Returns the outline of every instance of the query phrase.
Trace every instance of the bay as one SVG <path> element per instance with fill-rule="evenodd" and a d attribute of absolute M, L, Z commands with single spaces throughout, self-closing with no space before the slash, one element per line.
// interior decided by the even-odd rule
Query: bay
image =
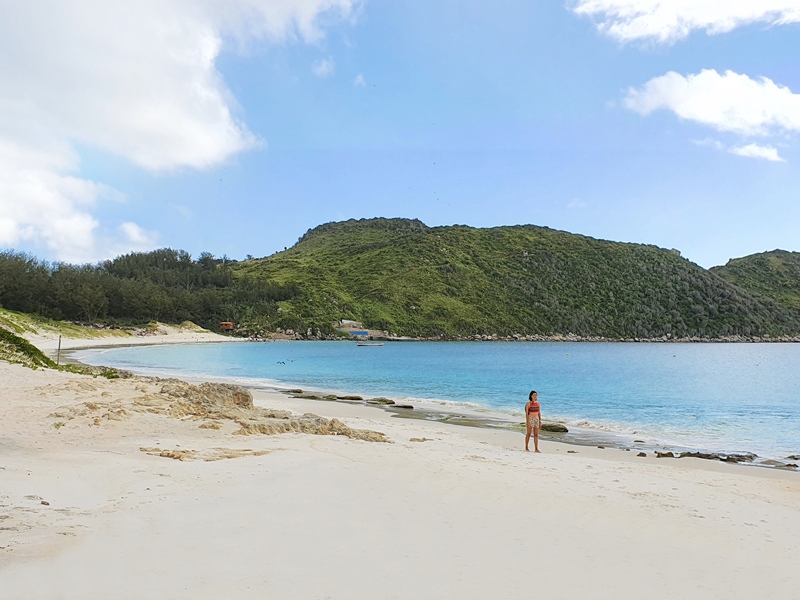
<path fill-rule="evenodd" d="M 781 459 L 800 453 L 800 344 L 635 343 L 403 342 L 362 348 L 351 342 L 297 342 L 248 342 L 184 345 L 142 346 L 79 351 L 75 356 L 80 361 L 129 369 L 137 373 L 179 377 L 199 377 L 265 387 L 290 387 L 367 396 L 385 396 L 423 408 L 458 411 L 519 422 L 529 390 L 538 390 L 545 419 L 562 422 L 569 427 L 629 443 L 642 438 L 650 447 L 726 452 L 753 452 L 764 458 Z"/>

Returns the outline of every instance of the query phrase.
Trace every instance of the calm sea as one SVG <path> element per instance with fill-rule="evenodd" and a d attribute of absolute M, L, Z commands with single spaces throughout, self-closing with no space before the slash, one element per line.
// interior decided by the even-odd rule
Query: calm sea
<path fill-rule="evenodd" d="M 451 342 L 391 343 L 377 347 L 358 347 L 352 342 L 254 342 L 96 349 L 77 352 L 76 358 L 84 362 L 119 367 L 146 374 L 211 378 L 264 387 L 289 387 L 391 398 L 410 402 L 419 407 L 468 412 L 520 422 L 529 390 L 538 390 L 545 420 L 559 420 L 571 428 L 626 441 L 643 440 L 652 447 L 730 452 L 753 452 L 764 458 L 782 459 L 800 453 L 800 344 L 556 343 Z"/>

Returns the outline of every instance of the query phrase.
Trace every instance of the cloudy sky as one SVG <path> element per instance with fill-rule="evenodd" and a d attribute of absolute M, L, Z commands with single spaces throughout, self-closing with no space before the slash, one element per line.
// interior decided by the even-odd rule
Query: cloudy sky
<path fill-rule="evenodd" d="M 0 3 L 0 247 L 26 251 L 46 260 L 92 262 L 130 251 L 169 247 L 238 258 L 266 256 L 293 244 L 307 229 L 328 221 L 379 216 L 419 218 L 430 225 L 466 224 L 478 227 L 530 223 L 611 240 L 647 243 L 681 250 L 685 257 L 707 268 L 732 258 L 777 248 L 800 250 L 800 0 L 497 0 L 490 2 L 443 0 L 136 0 L 33 0 Z"/>

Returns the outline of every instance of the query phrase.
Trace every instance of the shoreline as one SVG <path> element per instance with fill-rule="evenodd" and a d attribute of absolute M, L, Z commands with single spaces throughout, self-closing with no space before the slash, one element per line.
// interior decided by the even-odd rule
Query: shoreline
<path fill-rule="evenodd" d="M 246 341 L 242 339 L 223 335 L 201 329 L 188 329 L 177 326 L 159 324 L 158 328 L 149 333 L 118 335 L 99 335 L 95 338 L 89 338 L 69 337 L 55 333 L 27 333 L 22 336 L 54 360 L 59 348 L 63 352 L 96 348 L 106 348 L 151 345 L 213 343 Z"/>
<path fill-rule="evenodd" d="M 569 334 L 557 334 L 548 336 L 542 335 L 512 336 L 481 335 L 446 337 L 393 338 L 374 337 L 375 340 L 396 342 L 405 341 L 416 341 L 491 342 L 561 342 L 565 343 L 574 342 L 597 343 L 721 343 L 800 343 L 800 336 L 783 336 L 773 338 L 769 336 L 726 336 L 718 338 L 687 337 L 681 338 L 664 337 L 650 338 L 615 338 L 599 336 L 581 336 Z"/>
<path fill-rule="evenodd" d="M 254 391 L 258 390 L 284 393 L 288 390 L 299 390 L 300 394 L 315 397 L 307 399 L 320 403 L 349 403 L 379 409 L 399 419 L 408 419 L 493 430 L 503 430 L 525 434 L 524 425 L 505 412 L 479 406 L 472 410 L 455 402 L 435 399 L 390 399 L 395 405 L 370 403 L 374 398 L 360 391 L 310 387 L 295 383 L 261 382 L 257 379 L 207 376 L 202 377 L 191 374 L 162 372 L 155 368 L 142 371 L 139 375 L 169 378 L 173 377 L 194 383 L 213 381 L 238 385 Z M 547 422 L 552 425 L 563 425 L 569 432 L 541 431 L 540 440 L 572 446 L 608 448 L 630 452 L 640 457 L 653 455 L 660 459 L 696 458 L 714 462 L 734 463 L 747 466 L 798 472 L 799 459 L 760 456 L 748 450 L 714 450 L 703 446 L 669 443 L 646 433 L 624 433 L 589 427 L 577 427 L 566 422 L 556 420 Z M 75 351 L 125 346 L 125 343 L 112 346 L 77 347 L 67 352 L 67 358 Z M 347 398 L 362 397 L 361 401 Z M 174 341 L 173 343 L 188 343 L 192 342 Z M 441 405 L 453 404 L 446 408 Z"/>
<path fill-rule="evenodd" d="M 573 334 L 564 334 L 542 335 L 537 334 L 501 336 L 496 334 L 477 334 L 469 336 L 400 336 L 396 337 L 379 334 L 371 334 L 365 338 L 332 336 L 328 337 L 306 336 L 299 334 L 290 335 L 275 333 L 245 337 L 231 336 L 231 338 L 256 342 L 309 341 L 367 341 L 399 343 L 404 342 L 560 342 L 567 343 L 574 342 L 597 343 L 689 343 L 693 344 L 714 343 L 800 343 L 800 336 L 749 336 L 735 335 L 712 338 L 694 336 L 686 337 L 667 337 L 643 338 L 591 336 L 581 336 Z"/>
<path fill-rule="evenodd" d="M 542 440 L 541 455 L 523 452 L 523 433 L 398 417 L 369 405 L 306 399 L 260 388 L 253 392 L 254 411 L 288 411 L 307 419 L 331 418 L 351 428 L 382 433 L 388 442 L 306 433 L 238 434 L 239 423 L 254 418 L 178 411 L 168 383 L 145 377 L 109 379 L 0 363 L 4 402 L 0 403 L 0 474 L 0 587 L 8 597 L 101 599 L 176 598 L 331 598 L 353 600 L 424 598 L 469 600 L 494 596 L 516 600 L 531 597 L 530 556 L 536 555 L 536 592 L 555 597 L 624 597 L 674 597 L 747 600 L 757 596 L 788 598 L 800 584 L 793 558 L 800 554 L 800 476 L 780 469 L 744 469 L 722 462 L 696 459 L 666 460 L 610 448 L 583 447 Z"/>

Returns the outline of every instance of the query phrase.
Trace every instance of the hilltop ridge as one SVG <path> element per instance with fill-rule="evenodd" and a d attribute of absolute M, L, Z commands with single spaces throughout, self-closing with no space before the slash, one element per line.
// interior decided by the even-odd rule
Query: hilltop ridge
<path fill-rule="evenodd" d="M 237 276 L 296 286 L 298 295 L 281 303 L 281 324 L 301 331 L 319 329 L 339 319 L 354 319 L 369 327 L 401 335 L 456 337 L 491 334 L 596 336 L 618 339 L 797 335 L 800 330 L 800 313 L 763 296 L 754 295 L 681 257 L 678 252 L 649 245 L 613 242 L 532 225 L 516 225 L 480 229 L 461 225 L 430 227 L 418 220 L 378 218 L 327 223 L 306 232 L 293 247 L 270 257 L 240 263 L 233 267 Z M 258 329 L 258 321 L 246 325 Z"/>
<path fill-rule="evenodd" d="M 800 253 L 776 249 L 772 251 L 755 254 L 744 257 L 729 260 L 724 266 L 713 267 L 709 270 L 731 283 L 752 294 L 769 298 L 782 305 L 793 310 L 800 311 Z"/>
<path fill-rule="evenodd" d="M 537 339 L 680 340 L 800 339 L 800 254 L 778 251 L 731 260 L 727 266 L 706 270 L 680 256 L 680 252 L 651 245 L 615 242 L 529 224 L 483 228 L 460 225 L 430 227 L 418 219 L 378 218 L 326 223 L 305 232 L 294 246 L 265 258 L 237 261 L 203 252 L 195 259 L 184 251 L 165 248 L 149 252 L 132 253 L 94 265 L 49 264 L 19 251 L 0 251 L 0 307 L 49 319 L 117 327 L 142 327 L 154 321 L 173 323 L 192 321 L 214 332 L 222 322 L 234 322 L 234 334 L 249 337 L 325 338 L 342 336 L 335 324 L 344 320 L 357 321 L 382 336 L 436 339 Z"/>

